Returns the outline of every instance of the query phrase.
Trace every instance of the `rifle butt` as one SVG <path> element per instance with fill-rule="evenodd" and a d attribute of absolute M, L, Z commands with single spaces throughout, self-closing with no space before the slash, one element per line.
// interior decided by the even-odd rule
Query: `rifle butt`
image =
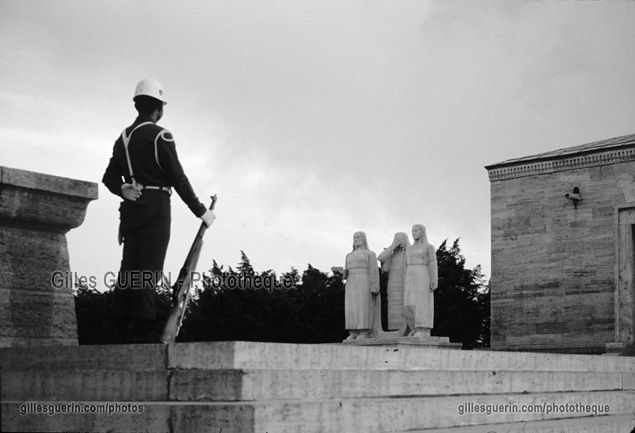
<path fill-rule="evenodd" d="M 175 342 L 176 335 L 178 330 L 180 310 L 177 306 L 172 308 L 162 334 L 161 341 L 166 344 L 171 344 Z"/>

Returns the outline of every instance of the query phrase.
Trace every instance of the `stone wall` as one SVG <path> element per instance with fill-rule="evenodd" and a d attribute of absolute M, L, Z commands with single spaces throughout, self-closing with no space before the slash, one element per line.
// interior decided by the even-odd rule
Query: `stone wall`
<path fill-rule="evenodd" d="M 68 248 L 65 234 L 71 229 L 79 226 L 84 220 L 88 203 L 98 197 L 97 184 L 0 166 L 0 347 L 47 345 L 77 345 L 77 328 L 73 296 L 71 292 L 73 278 L 64 278 L 70 274 Z"/>
<path fill-rule="evenodd" d="M 566 169 L 554 169 L 554 163 L 536 165 L 534 172 L 522 169 L 530 163 L 524 160 L 516 164 L 517 175 L 508 167 L 505 173 L 490 171 L 491 186 L 492 298 L 491 345 L 494 350 L 538 350 L 599 353 L 604 352 L 608 343 L 621 342 L 627 345 L 633 343 L 633 278 L 616 294 L 616 281 L 620 279 L 618 271 L 618 257 L 622 255 L 627 273 L 633 270 L 633 230 L 626 220 L 625 241 L 618 242 L 618 217 L 622 210 L 634 209 L 631 224 L 635 224 L 635 197 L 633 193 L 635 161 L 617 155 L 615 150 L 598 150 L 600 157 L 586 156 L 583 162 Z M 577 202 L 564 196 L 579 187 L 582 199 Z M 571 160 L 573 155 L 563 156 L 560 161 Z"/>

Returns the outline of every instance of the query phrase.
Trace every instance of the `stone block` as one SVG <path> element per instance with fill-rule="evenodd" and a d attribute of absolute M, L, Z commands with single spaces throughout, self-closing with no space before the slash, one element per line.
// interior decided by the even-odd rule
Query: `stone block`
<path fill-rule="evenodd" d="M 15 225 L 54 231 L 64 233 L 81 225 L 85 217 L 88 202 L 98 198 L 98 189 L 97 184 L 73 179 L 5 167 L 0 167 L 0 193 L 2 197 L 0 204 L 0 220 L 9 221 Z"/>
<path fill-rule="evenodd" d="M 39 433 L 52 432 L 116 432 L 129 433 L 138 432 L 169 433 L 174 431 L 203 432 L 207 430 L 173 430 L 171 426 L 171 417 L 173 409 L 173 405 L 166 403 L 149 404 L 145 402 L 33 402 L 35 406 L 31 405 L 27 402 L 7 402 L 3 401 L 0 406 L 2 414 L 2 420 L 1 431 L 6 432 L 35 432 Z M 45 409 L 48 413 L 41 413 Z"/>
<path fill-rule="evenodd" d="M 579 417 L 579 413 L 565 411 L 548 413 L 538 410 L 531 412 L 512 411 L 494 412 L 475 412 L 459 414 L 460 406 L 468 404 L 481 407 L 498 407 L 506 405 L 520 408 L 524 406 L 541 407 L 546 404 L 561 406 L 578 404 L 585 405 L 608 406 L 611 414 L 627 414 L 635 405 L 635 393 L 615 392 L 597 392 L 582 394 L 556 393 L 543 394 L 499 395 L 459 396 L 423 398 L 383 399 L 385 398 L 295 401 L 280 401 L 269 404 L 255 403 L 246 406 L 254 409 L 255 427 L 250 432 L 275 431 L 300 431 L 308 433 L 318 433 L 342 431 L 355 432 L 382 433 L 392 431 L 411 431 L 416 429 L 452 427 L 459 425 L 479 425 L 489 427 L 496 423 L 528 422 L 548 419 L 552 420 Z M 200 411 L 211 427 L 215 424 L 211 405 Z M 205 414 L 207 408 L 211 411 Z"/>
<path fill-rule="evenodd" d="M 80 369 L 93 370 L 155 371 L 160 371 L 166 368 L 168 345 L 161 344 L 147 345 L 110 345 L 65 347 L 7 348 L 0 349 L 1 368 L 3 372 L 11 371 L 60 370 L 76 370 Z"/>
<path fill-rule="evenodd" d="M 589 416 L 568 419 L 535 421 L 527 422 L 492 424 L 485 426 L 472 426 L 443 428 L 431 430 L 414 430 L 408 433 L 621 433 L 630 432 L 632 428 L 635 428 L 635 417 L 631 415 L 618 415 L 614 416 L 603 416 L 599 417 Z"/>
<path fill-rule="evenodd" d="M 0 275 L 0 347 L 8 347 L 38 345 L 77 345 L 77 327 L 71 290 L 73 281 L 70 276 L 68 249 L 65 233 L 81 224 L 84 220 L 88 203 L 97 198 L 97 185 L 93 183 L 10 168 L 0 166 Z"/>
<path fill-rule="evenodd" d="M 9 347 L 43 345 L 68 345 L 77 344 L 77 328 L 74 307 L 74 299 L 71 292 L 48 291 L 0 290 L 0 341 L 1 347 Z"/>
<path fill-rule="evenodd" d="M 622 381 L 623 379 L 622 388 L 625 390 L 635 390 L 635 373 L 622 373 Z"/>
<path fill-rule="evenodd" d="M 174 370 L 170 378 L 170 400 L 182 401 L 259 401 L 276 400 L 392 397 L 397 398 L 421 396 L 563 392 L 575 392 L 621 390 L 623 385 L 623 373 L 506 371 L 502 370 L 491 371 L 389 370 L 373 371 L 369 370 L 199 370 Z"/>
<path fill-rule="evenodd" d="M 129 401 L 168 401 L 168 395 L 167 387 L 169 372 L 165 370 L 154 371 L 116 370 L 97 370 L 91 369 L 69 370 L 50 370 L 2 372 L 2 400 L 37 401 L 81 401 L 85 402 L 106 401 L 118 402 Z"/>
<path fill-rule="evenodd" d="M 64 278 L 58 279 L 57 275 L 63 277 L 69 274 L 69 258 L 66 238 L 64 234 L 30 229 L 22 227 L 0 227 L 0 243 L 6 250 L 0 263 L 0 290 L 23 290 L 49 292 L 64 290 L 70 293 L 71 287 Z"/>
<path fill-rule="evenodd" d="M 272 428 L 263 430 L 260 426 L 256 427 L 256 412 L 263 406 L 256 403 L 251 404 L 233 403 L 225 404 L 221 403 L 213 404 L 189 404 L 183 403 L 172 407 L 172 424 L 174 432 L 203 433 L 244 433 L 281 432 L 303 431 L 289 429 L 283 430 Z M 284 417 L 295 416 L 292 412 Z"/>
<path fill-rule="evenodd" d="M 549 353 L 450 350 L 431 348 L 409 347 L 405 348 L 368 346 L 351 346 L 340 344 L 311 345 L 247 342 L 210 342 L 200 343 L 177 344 L 168 346 L 167 362 L 168 368 L 179 369 L 348 369 L 360 370 L 369 369 L 437 370 L 512 370 L 613 372 L 618 371 L 635 372 L 635 359 L 624 357 L 606 357 Z"/>

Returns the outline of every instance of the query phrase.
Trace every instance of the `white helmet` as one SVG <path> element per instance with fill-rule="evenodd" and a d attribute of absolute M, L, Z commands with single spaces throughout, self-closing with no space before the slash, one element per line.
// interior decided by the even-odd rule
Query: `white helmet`
<path fill-rule="evenodd" d="M 165 99 L 162 85 L 158 81 L 151 79 L 144 79 L 139 82 L 136 87 L 135 92 L 133 99 L 141 95 L 149 96 L 159 100 L 165 105 L 167 102 Z"/>

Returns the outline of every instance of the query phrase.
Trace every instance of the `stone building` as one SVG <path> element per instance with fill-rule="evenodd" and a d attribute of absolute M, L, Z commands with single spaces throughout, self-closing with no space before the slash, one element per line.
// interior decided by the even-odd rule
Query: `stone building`
<path fill-rule="evenodd" d="M 529 350 L 584 353 L 602 353 L 608 351 L 633 350 L 635 310 L 635 134 L 506 161 L 487 166 L 491 187 L 491 234 L 492 244 L 491 311 L 491 347 L 497 350 Z"/>

